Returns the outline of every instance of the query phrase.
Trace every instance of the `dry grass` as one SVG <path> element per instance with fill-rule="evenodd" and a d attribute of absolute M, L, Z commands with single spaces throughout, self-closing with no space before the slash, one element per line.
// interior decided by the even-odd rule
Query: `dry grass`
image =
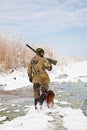
<path fill-rule="evenodd" d="M 3 71 L 7 71 L 11 69 L 15 69 L 19 67 L 26 67 L 28 64 L 30 60 L 34 55 L 34 54 L 30 49 L 25 46 L 25 44 L 23 44 L 22 40 L 18 37 L 17 36 L 13 37 L 7 34 L 0 34 L 0 72 Z M 53 54 L 52 48 L 47 46 L 43 47 L 44 48 L 46 53 L 47 53 L 48 56 L 52 58 Z M 32 44 L 32 46 L 35 50 L 37 47 L 41 47 L 35 44 Z"/>

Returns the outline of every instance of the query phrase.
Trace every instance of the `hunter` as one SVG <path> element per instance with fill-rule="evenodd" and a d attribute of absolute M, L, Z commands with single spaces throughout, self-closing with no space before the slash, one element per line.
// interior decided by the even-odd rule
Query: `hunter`
<path fill-rule="evenodd" d="M 44 58 L 44 50 L 41 48 L 37 48 L 36 50 L 36 54 L 31 60 L 28 66 L 28 71 L 29 81 L 33 83 L 34 97 L 34 101 L 35 109 L 37 109 L 37 104 L 39 101 L 39 105 L 42 106 L 43 103 L 46 98 L 46 96 L 49 86 L 50 80 L 49 76 L 46 71 L 46 70 L 51 71 L 52 69 L 52 65 L 48 60 Z"/>

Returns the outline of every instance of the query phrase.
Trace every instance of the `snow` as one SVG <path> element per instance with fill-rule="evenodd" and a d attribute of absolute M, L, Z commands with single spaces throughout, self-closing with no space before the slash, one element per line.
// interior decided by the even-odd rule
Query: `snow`
<path fill-rule="evenodd" d="M 43 112 L 38 112 L 37 109 L 36 111 L 32 105 L 29 111 L 26 116 L 19 117 L 15 119 L 0 126 L 0 130 L 3 130 L 1 129 L 5 130 L 9 129 L 10 130 L 25 130 L 23 129 L 29 130 L 27 129 L 34 130 L 45 130 L 43 129 L 48 130 L 48 128 L 52 127 L 50 123 L 47 121 L 52 121 L 53 119 L 53 118 L 47 115 L 43 114 Z"/>
<path fill-rule="evenodd" d="M 0 77 L 0 85 L 3 85 L 4 89 L 7 90 L 12 90 L 23 87 L 24 86 L 31 85 L 31 84 L 28 79 L 27 70 L 28 69 L 21 68 L 17 70 L 14 70 L 14 72 L 10 73 L 1 74 Z"/>
<path fill-rule="evenodd" d="M 5 116 L 1 117 L 0 116 L 0 121 L 2 121 L 6 120 L 7 117 Z"/>
<path fill-rule="evenodd" d="M 53 71 L 50 75 L 51 77 L 51 81 L 56 82 L 60 82 L 58 83 L 65 82 L 79 82 L 77 81 L 83 82 L 87 82 L 87 61 L 84 61 L 80 62 L 73 63 L 66 65 L 54 66 Z M 62 78 L 60 78 L 61 75 Z"/>
<path fill-rule="evenodd" d="M 46 113 L 58 113 L 62 118 L 63 116 L 63 126 L 69 130 L 87 130 L 87 116 L 86 118 L 80 109 L 76 109 L 76 110 L 69 107 L 70 108 L 62 108 L 55 105 L 55 107 L 53 108 L 48 109 L 45 105 L 44 105 L 43 109 L 39 111 L 35 110 L 34 107 L 35 106 L 30 106 L 29 112 L 24 116 L 19 117 L 14 119 L 11 121 L 9 121 L 1 125 L 0 126 L 0 130 L 8 130 L 6 129 L 13 130 L 25 130 L 23 129 L 29 130 L 27 129 L 33 130 L 37 130 L 35 129 L 42 130 L 48 130 L 48 129 L 52 130 L 54 129 L 54 125 L 51 124 L 52 121 L 54 121 L 53 117 L 50 116 Z"/>
<path fill-rule="evenodd" d="M 76 110 L 72 110 L 71 108 L 66 108 L 68 109 L 65 109 L 66 116 L 64 118 L 64 126 L 69 128 L 69 130 L 86 130 L 87 128 L 87 117 L 85 117 L 80 109 Z"/>
<path fill-rule="evenodd" d="M 57 64 L 57 66 L 53 66 L 53 70 L 50 72 L 48 72 L 51 80 L 51 82 L 60 82 L 58 83 L 65 82 L 79 82 L 77 81 L 83 82 L 87 82 L 87 61 L 83 61 L 83 62 L 72 63 L 67 65 L 68 66 L 62 65 L 58 66 Z M 3 85 L 3 88 L 6 90 L 12 90 L 23 87 L 24 86 L 32 85 L 29 81 L 27 73 L 27 67 L 26 69 L 22 68 L 21 68 L 17 70 L 13 70 L 15 71 L 11 73 L 1 74 L 0 75 L 0 86 Z M 68 76 L 63 76 L 66 74 Z M 61 78 L 58 77 L 62 76 L 61 77 Z"/>
<path fill-rule="evenodd" d="M 0 130 L 8 130 L 6 129 L 13 130 L 34 130 L 49 130 L 47 129 L 53 130 L 54 128 L 54 124 L 53 126 L 52 121 L 55 119 L 50 115 L 47 113 L 57 113 L 57 114 L 62 116 L 63 126 L 64 127 L 68 129 L 66 130 L 87 130 L 87 118 L 83 113 L 81 109 L 73 109 L 69 107 L 68 108 L 64 108 L 60 107 L 57 105 L 58 101 L 56 100 L 55 99 L 55 104 L 53 108 L 48 109 L 46 105 L 44 103 L 43 109 L 39 111 L 36 110 L 35 111 L 34 106 L 27 106 L 25 107 L 29 110 L 28 113 L 24 116 L 18 117 L 14 119 L 11 121 L 7 121 L 0 125 Z M 68 64 L 67 66 L 55 66 L 53 67 L 53 71 L 49 73 L 51 80 L 51 82 L 87 82 L 87 61 L 83 62 L 80 62 Z M 7 74 L 1 73 L 0 76 L 0 87 L 4 89 L 5 91 L 8 90 L 12 90 L 26 86 L 31 86 L 32 88 L 32 84 L 29 81 L 27 73 L 27 69 L 21 68 L 17 70 L 13 70 L 15 71 L 11 73 L 5 73 Z M 6 118 L 7 117 L 0 117 L 0 120 L 2 120 Z M 66 102 L 59 102 L 62 104 L 69 104 Z M 20 110 L 16 109 L 16 113 L 17 112 Z M 12 104 L 13 106 L 15 105 L 13 104 Z M 4 108 L 2 109 L 7 109 L 5 108 Z M 60 76 L 61 75 L 63 76 Z M 60 77 L 62 78 L 59 78 Z"/>

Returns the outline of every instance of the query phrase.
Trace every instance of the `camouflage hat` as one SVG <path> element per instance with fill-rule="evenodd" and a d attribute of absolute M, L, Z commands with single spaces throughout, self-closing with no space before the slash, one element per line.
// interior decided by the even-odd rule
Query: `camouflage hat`
<path fill-rule="evenodd" d="M 40 55 L 41 55 L 42 52 L 44 55 L 44 50 L 41 48 L 37 48 L 36 51 L 37 54 Z"/>

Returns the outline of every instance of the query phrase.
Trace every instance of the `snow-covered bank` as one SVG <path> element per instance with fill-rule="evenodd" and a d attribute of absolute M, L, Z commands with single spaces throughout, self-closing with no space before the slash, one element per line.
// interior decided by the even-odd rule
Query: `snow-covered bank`
<path fill-rule="evenodd" d="M 53 70 L 50 72 L 48 72 L 51 79 L 51 82 L 60 82 L 58 83 L 65 82 L 87 82 L 87 61 L 83 61 L 85 62 L 79 62 L 68 64 L 66 67 L 65 65 L 53 66 Z M 27 73 L 27 68 L 23 69 L 25 68 L 21 68 L 17 70 L 12 71 L 14 72 L 4 74 L 0 74 L 0 87 L 1 87 L 6 90 L 11 90 L 23 87 L 28 85 L 32 85 L 29 81 Z"/>
<path fill-rule="evenodd" d="M 67 129 L 68 127 L 68 130 L 86 130 L 87 128 L 87 117 L 84 116 L 81 110 L 82 109 L 75 109 L 77 110 L 69 108 L 65 108 L 65 110 L 63 111 L 65 114 L 63 122 L 64 120 L 64 125 Z"/>
<path fill-rule="evenodd" d="M 48 117 L 50 116 L 43 114 L 41 111 L 41 113 L 34 109 L 35 108 L 31 106 L 31 108 L 27 114 L 27 115 L 20 117 L 16 118 L 13 120 L 9 122 L 4 123 L 6 124 L 0 125 L 0 130 L 3 130 L 1 129 L 5 130 L 9 129 L 10 130 L 26 130 L 24 129 L 28 130 L 30 129 L 31 130 L 46 130 L 51 129 L 52 125 L 47 121 L 49 121 L 53 120 L 52 117 Z"/>
<path fill-rule="evenodd" d="M 33 130 L 37 130 L 35 129 L 42 130 L 49 130 L 47 129 L 54 130 L 55 128 L 55 127 L 52 122 L 56 121 L 55 120 L 55 116 L 54 116 L 56 113 L 56 119 L 57 121 L 57 116 L 59 116 L 60 117 L 62 121 L 63 127 L 67 128 L 67 130 L 87 130 L 87 117 L 85 117 L 80 109 L 74 110 L 76 109 L 68 108 L 62 108 L 55 104 L 54 108 L 52 108 L 48 109 L 47 106 L 44 106 L 43 109 L 38 112 L 38 111 L 34 109 L 34 106 L 31 106 L 28 113 L 27 114 L 27 115 L 20 117 L 14 119 L 14 120 L 6 122 L 5 124 L 1 125 L 0 126 L 0 130 L 8 130 L 6 129 L 13 130 L 25 130 L 23 129 L 30 130 L 28 129 Z M 48 114 L 52 113 L 51 114 L 51 115 Z M 60 120 L 59 117 L 58 120 Z"/>
<path fill-rule="evenodd" d="M 1 87 L 6 90 L 12 90 L 23 87 L 28 85 L 32 85 L 31 84 L 28 79 L 27 70 L 28 69 L 23 68 L 19 68 L 21 69 L 15 70 L 12 72 L 0 74 L 0 87 Z"/>
<path fill-rule="evenodd" d="M 66 65 L 64 65 L 54 66 L 53 71 L 53 73 L 50 73 L 51 81 L 56 82 L 60 82 L 58 83 L 65 82 L 87 82 L 87 61 L 82 61 L 84 62 L 79 62 L 73 63 Z"/>

